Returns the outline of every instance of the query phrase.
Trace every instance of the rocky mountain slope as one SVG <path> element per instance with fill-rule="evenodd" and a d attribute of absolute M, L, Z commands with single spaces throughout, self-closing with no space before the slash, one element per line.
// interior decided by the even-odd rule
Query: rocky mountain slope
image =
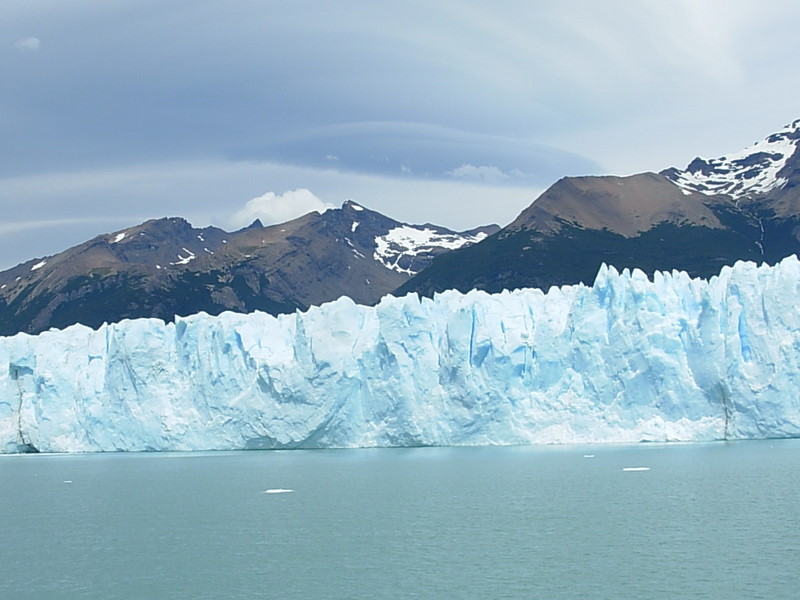
<path fill-rule="evenodd" d="M 797 148 L 800 132 L 800 119 L 744 151 L 711 160 L 696 158 L 685 170 L 671 169 L 625 177 L 578 177 L 562 179 L 546 191 L 505 228 L 481 242 L 437 258 L 430 267 L 401 286 L 397 293 L 416 291 L 426 295 L 453 288 L 465 291 L 476 288 L 493 292 L 524 287 L 548 288 L 554 285 L 592 282 L 602 262 L 621 268 L 638 268 L 649 274 L 656 270 L 685 270 L 692 276 L 709 277 L 719 272 L 721 266 L 743 259 L 772 263 L 800 250 L 800 154 Z"/>
<path fill-rule="evenodd" d="M 436 255 L 477 241 L 500 229 L 496 225 L 460 233 L 432 225 L 408 225 L 349 201 L 340 208 L 320 213 L 311 213 L 287 223 L 264 227 L 258 221 L 243 230 L 230 233 L 214 227 L 196 229 L 180 217 L 152 220 L 124 230 L 100 236 L 57 255 L 29 261 L 0 274 L 0 336 L 19 332 L 36 333 L 53 327 L 62 328 L 77 322 L 94 327 L 126 318 L 155 317 L 171 322 L 176 314 L 186 315 L 204 311 L 214 315 L 226 310 L 245 312 L 259 310 L 275 314 L 290 312 L 346 296 L 362 304 L 372 304 L 427 266 Z"/>

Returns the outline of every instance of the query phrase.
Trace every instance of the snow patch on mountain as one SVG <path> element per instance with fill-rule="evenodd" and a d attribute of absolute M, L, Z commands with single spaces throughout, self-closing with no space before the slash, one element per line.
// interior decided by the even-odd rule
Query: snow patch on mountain
<path fill-rule="evenodd" d="M 782 187 L 787 183 L 787 179 L 781 176 L 781 172 L 796 151 L 800 133 L 800 120 L 796 120 L 765 139 L 739 152 L 714 159 L 697 158 L 689 164 L 686 170 L 668 169 L 662 173 L 683 189 L 690 192 L 699 192 L 707 194 L 725 194 L 737 199 L 747 196 L 761 195 Z"/>
<path fill-rule="evenodd" d="M 185 258 L 182 254 L 178 253 L 178 261 L 174 262 L 170 262 L 170 264 L 175 266 L 180 265 L 185 265 L 187 264 L 196 258 L 195 254 L 187 248 L 183 247 L 182 250 L 188 254 Z"/>
<path fill-rule="evenodd" d="M 465 235 L 452 232 L 443 232 L 427 227 L 416 227 L 408 225 L 403 225 L 392 229 L 386 234 L 375 239 L 376 248 L 374 254 L 374 259 L 390 269 L 413 276 L 420 271 L 413 268 L 413 259 L 421 254 L 429 252 L 433 249 L 443 248 L 449 250 L 457 249 L 467 244 L 477 243 L 488 236 L 483 232 L 472 235 Z"/>

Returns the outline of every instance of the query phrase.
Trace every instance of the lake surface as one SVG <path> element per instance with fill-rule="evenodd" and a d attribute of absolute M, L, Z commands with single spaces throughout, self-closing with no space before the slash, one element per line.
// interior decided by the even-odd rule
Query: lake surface
<path fill-rule="evenodd" d="M 796 598 L 800 581 L 800 440 L 682 445 L 444 448 L 171 454 L 42 455 L 0 456 L 0 599 L 301 599 L 409 598 L 438 599 L 643 599 Z"/>

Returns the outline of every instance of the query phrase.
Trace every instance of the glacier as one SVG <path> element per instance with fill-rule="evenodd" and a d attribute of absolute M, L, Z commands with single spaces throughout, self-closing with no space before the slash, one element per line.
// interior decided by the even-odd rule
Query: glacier
<path fill-rule="evenodd" d="M 653 274 L 602 266 L 592 286 L 576 285 L 542 290 L 527 289 L 497 294 L 446 292 L 431 298 L 386 296 L 376 307 L 355 305 L 348 297 L 293 315 L 248 314 L 194 315 L 169 324 L 153 319 L 129 320 L 92 329 L 79 325 L 43 333 L 0 338 L 0 452 L 174 451 L 235 449 L 686 441 L 791 437 L 800 436 L 800 263 L 794 255 L 773 266 L 739 262 L 706 282 L 679 272 Z"/>

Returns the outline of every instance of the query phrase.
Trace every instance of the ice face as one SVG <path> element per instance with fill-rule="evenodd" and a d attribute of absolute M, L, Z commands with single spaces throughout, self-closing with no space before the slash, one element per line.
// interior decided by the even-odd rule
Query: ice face
<path fill-rule="evenodd" d="M 303 313 L 274 317 L 261 313 L 192 316 L 167 325 L 157 320 L 131 320 L 93 330 L 80 326 L 39 334 L 0 338 L 0 449 L 10 453 L 30 448 L 51 452 L 503 444 L 704 440 L 799 436 L 800 428 L 800 314 L 795 304 L 800 291 L 800 263 L 792 256 L 773 267 L 740 262 L 709 281 L 691 280 L 685 273 L 657 273 L 651 282 L 643 273 L 601 268 L 593 286 L 569 286 L 544 292 L 530 289 L 498 294 L 447 292 L 430 299 L 386 297 L 377 307 L 358 306 L 346 297 Z"/>

